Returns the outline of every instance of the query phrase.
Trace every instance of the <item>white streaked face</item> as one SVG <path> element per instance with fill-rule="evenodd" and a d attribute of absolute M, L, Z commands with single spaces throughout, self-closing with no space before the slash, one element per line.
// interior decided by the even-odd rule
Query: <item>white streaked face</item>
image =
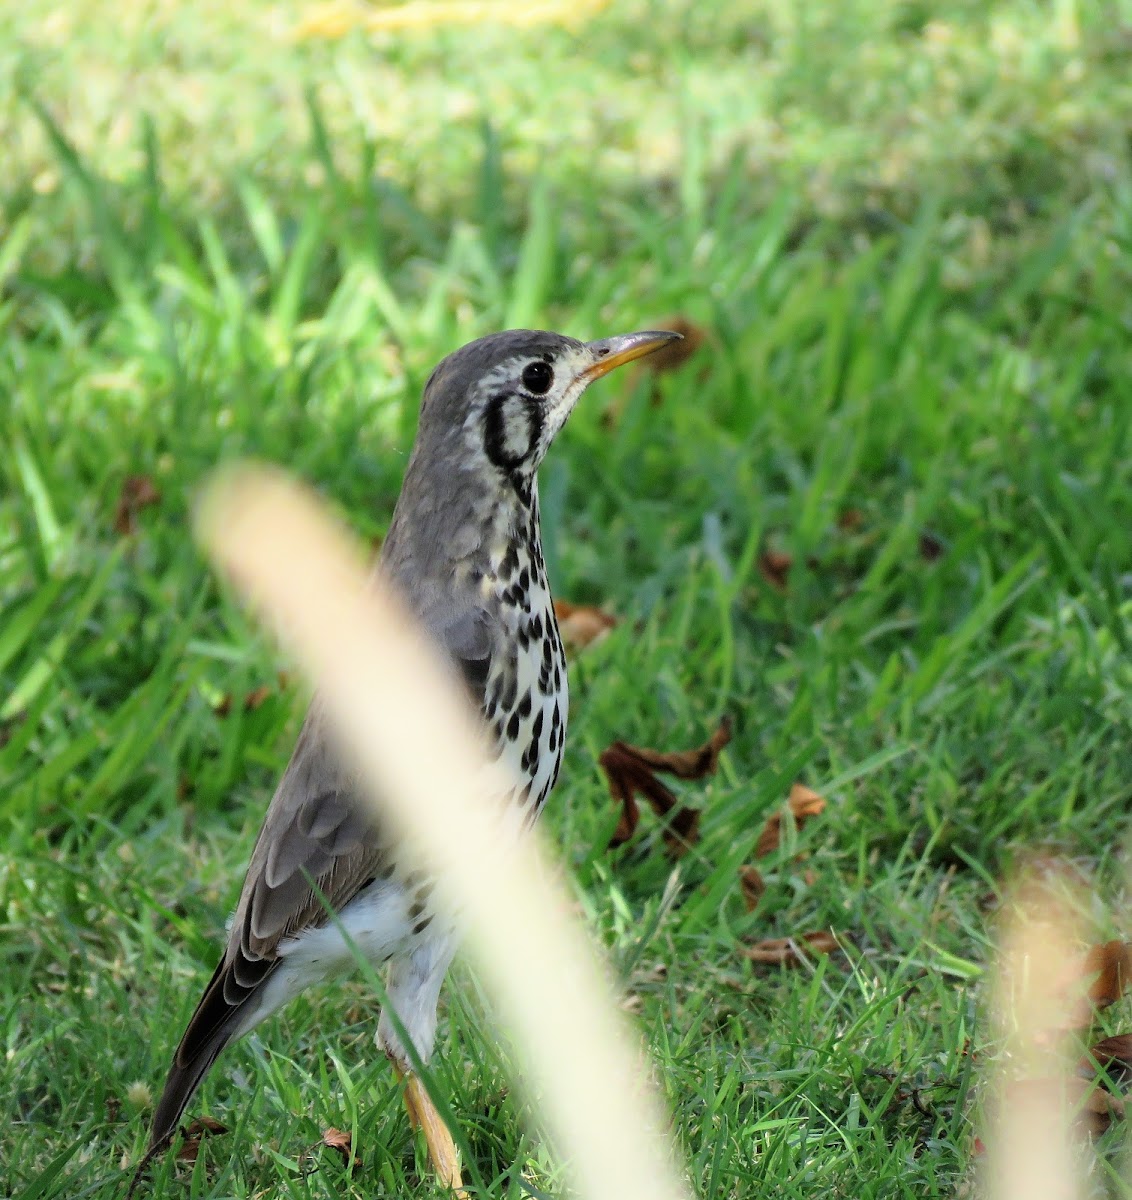
<path fill-rule="evenodd" d="M 590 381 L 585 372 L 594 362 L 586 346 L 567 344 L 557 351 L 547 350 L 535 355 L 519 355 L 504 361 L 484 378 L 479 388 L 480 402 L 474 405 L 467 422 L 473 440 L 477 440 L 490 463 L 504 473 L 534 474 L 552 442 Z"/>
<path fill-rule="evenodd" d="M 643 332 L 583 344 L 566 339 L 529 353 L 511 355 L 488 372 L 480 381 L 465 426 L 471 444 L 477 442 L 491 465 L 505 475 L 531 478 L 583 392 L 596 379 L 623 364 L 661 347 L 680 335 L 666 332 Z"/>

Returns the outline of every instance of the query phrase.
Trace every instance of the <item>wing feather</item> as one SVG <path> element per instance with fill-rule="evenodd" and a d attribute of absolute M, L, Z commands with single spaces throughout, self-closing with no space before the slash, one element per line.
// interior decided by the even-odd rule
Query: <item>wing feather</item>
<path fill-rule="evenodd" d="M 307 715 L 294 752 L 271 801 L 253 851 L 222 958 L 182 1038 L 151 1129 L 151 1150 L 171 1137 L 191 1096 L 224 1046 L 246 1028 L 244 1017 L 253 1013 L 260 990 L 279 962 L 281 943 L 329 920 L 326 905 L 338 912 L 372 880 L 391 869 L 396 849 L 389 831 L 356 798 L 356 783 L 327 733 L 325 716 L 317 698 Z M 482 706 L 492 657 L 489 615 L 480 608 L 470 608 L 460 612 L 422 613 L 425 623 L 458 670 L 475 702 Z"/>

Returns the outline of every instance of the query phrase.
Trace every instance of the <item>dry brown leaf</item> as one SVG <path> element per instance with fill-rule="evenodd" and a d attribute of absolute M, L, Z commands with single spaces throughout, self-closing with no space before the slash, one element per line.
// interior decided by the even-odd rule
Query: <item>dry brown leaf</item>
<path fill-rule="evenodd" d="M 785 552 L 770 550 L 765 550 L 758 556 L 757 565 L 760 573 L 767 582 L 777 590 L 785 592 L 788 585 L 789 574 L 793 564 L 793 556 Z"/>
<path fill-rule="evenodd" d="M 253 689 L 246 694 L 243 701 L 243 708 L 245 712 L 253 712 L 262 706 L 273 693 L 273 687 L 265 684 Z M 232 697 L 230 693 L 225 693 L 212 709 L 218 717 L 227 717 L 232 711 Z M 281 689 L 286 686 L 286 678 L 285 673 L 280 673 L 278 681 Z"/>
<path fill-rule="evenodd" d="M 707 337 L 707 331 L 686 317 L 679 315 L 658 322 L 654 328 L 682 334 L 682 340 L 672 342 L 651 353 L 641 360 L 641 368 L 656 375 L 675 370 L 684 365 L 703 345 Z"/>
<path fill-rule="evenodd" d="M 838 939 L 831 930 L 817 930 L 794 937 L 765 939 L 749 947 L 741 947 L 741 953 L 753 962 L 792 967 L 800 966 L 810 954 L 829 954 L 841 948 Z"/>
<path fill-rule="evenodd" d="M 1125 1078 L 1132 1073 L 1132 1034 L 1110 1036 L 1091 1046 L 1088 1056 L 1081 1061 L 1081 1068 L 1091 1077 L 1094 1071 L 1094 1063 L 1114 1077 Z"/>
<path fill-rule="evenodd" d="M 639 823 L 640 812 L 635 795 L 642 794 L 657 814 L 668 821 L 664 839 L 669 854 L 677 858 L 698 840 L 699 811 L 680 806 L 676 797 L 655 775 L 658 770 L 686 780 L 700 780 L 715 772 L 720 752 L 731 739 L 731 721 L 725 716 L 707 743 L 693 750 L 666 753 L 617 741 L 601 754 L 599 762 L 606 775 L 613 800 L 622 806 L 621 818 L 610 842 L 610 849 L 623 844 L 632 837 Z"/>
<path fill-rule="evenodd" d="M 215 1136 L 228 1132 L 228 1127 L 213 1118 L 206 1116 L 195 1118 L 183 1131 L 183 1141 L 176 1155 L 178 1160 L 186 1162 L 195 1162 L 198 1156 L 201 1142 L 205 1136 Z"/>
<path fill-rule="evenodd" d="M 1050 1111 L 1063 1102 L 1075 1113 L 1082 1131 L 1092 1136 L 1099 1136 L 1108 1128 L 1114 1118 L 1124 1116 L 1126 1106 L 1121 1098 L 1085 1079 L 1070 1076 L 1062 1079 L 1050 1077 L 1009 1080 L 1006 1085 L 1005 1099 L 1008 1105 L 1021 1108 L 1040 1107 Z"/>
<path fill-rule="evenodd" d="M 322 1133 L 321 1144 L 339 1152 L 346 1163 L 350 1162 L 352 1143 L 351 1134 L 333 1127 L 329 1127 Z M 363 1165 L 362 1160 L 356 1156 L 353 1161 L 355 1166 L 359 1168 Z"/>
<path fill-rule="evenodd" d="M 1108 1007 L 1120 1000 L 1132 982 L 1132 944 L 1118 939 L 1089 947 L 1081 956 L 1068 960 L 1059 974 L 1059 985 L 1067 1000 L 1068 1011 L 1064 1029 L 1086 1029 L 1092 1024 L 1098 1010 Z"/>
<path fill-rule="evenodd" d="M 822 813 L 826 805 L 825 799 L 811 789 L 799 783 L 795 783 L 792 787 L 787 804 L 797 829 L 801 830 L 808 820 Z M 755 857 L 764 857 L 778 848 L 781 842 L 781 832 L 783 812 L 777 811 L 768 817 L 758 840 L 755 850 Z"/>
<path fill-rule="evenodd" d="M 838 529 L 844 532 L 854 532 L 861 528 L 864 522 L 864 517 L 862 511 L 853 507 L 842 510 L 839 514 L 836 522 Z"/>
<path fill-rule="evenodd" d="M 595 607 L 580 605 L 575 605 L 565 601 L 554 601 L 554 608 L 561 635 L 566 645 L 574 649 L 581 649 L 604 638 L 617 623 L 616 618 Z"/>
<path fill-rule="evenodd" d="M 160 503 L 161 494 L 148 475 L 135 475 L 127 477 L 124 481 L 116 504 L 113 525 L 115 532 L 122 536 L 131 536 L 136 530 L 136 518 L 139 511 L 143 508 Z"/>
<path fill-rule="evenodd" d="M 739 872 L 742 896 L 748 912 L 753 912 L 757 906 L 766 889 L 766 884 L 759 870 L 752 865 L 743 865 Z"/>
<path fill-rule="evenodd" d="M 1108 1128 L 1114 1118 L 1122 1118 L 1125 1114 L 1125 1101 L 1120 1097 L 1116 1096 L 1103 1087 L 1097 1086 L 1089 1088 L 1080 1110 L 1079 1119 L 1082 1124 L 1091 1135 L 1098 1136 Z"/>
<path fill-rule="evenodd" d="M 1089 986 L 1087 994 L 1089 1001 L 1097 1008 L 1107 1007 L 1120 999 L 1132 980 L 1132 944 L 1117 940 L 1113 940 L 1090 948 L 1085 955 L 1082 971 L 1085 977 L 1095 976 Z"/>

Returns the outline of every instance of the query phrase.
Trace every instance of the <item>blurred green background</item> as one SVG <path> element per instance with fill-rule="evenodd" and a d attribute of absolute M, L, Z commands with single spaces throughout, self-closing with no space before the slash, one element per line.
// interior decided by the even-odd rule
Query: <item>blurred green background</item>
<path fill-rule="evenodd" d="M 679 370 L 613 379 L 580 406 L 541 474 L 547 555 L 557 596 L 607 607 L 620 624 L 574 660 L 568 765 L 546 821 L 657 1061 L 695 1188 L 704 1196 L 848 1194 L 952 1195 L 970 1173 L 974 1062 L 986 1044 L 976 1005 L 996 884 L 1021 846 L 1068 852 L 1107 899 L 1120 899 L 1132 708 L 1128 621 L 1132 605 L 1132 3 L 609 0 L 588 5 L 502 6 L 496 19 L 465 22 L 451 6 L 76 2 L 0 10 L 0 770 L 1 977 L 0 1191 L 19 1197 L 118 1195 L 179 1029 L 211 968 L 255 830 L 301 719 L 304 696 L 275 651 L 210 578 L 186 520 L 194 489 L 220 459 L 249 454 L 281 462 L 318 486 L 365 539 L 380 540 L 393 508 L 424 378 L 441 355 L 482 332 L 528 323 L 591 338 L 681 318 L 703 342 Z M 350 1002 L 302 1000 L 224 1061 L 197 1102 L 237 1129 L 190 1165 L 165 1162 L 153 1182 L 158 1195 L 426 1193 L 384 1064 L 373 1060 L 373 1006 L 354 984 Z M 508 1087 L 511 1059 L 467 973 L 450 993 L 441 1067 L 492 1195 L 557 1193 L 558 1171 Z M 737 727 L 716 779 L 684 790 L 704 811 L 701 843 L 674 868 L 655 821 L 616 854 L 605 849 L 616 820 L 596 758 L 614 738 L 667 749 L 698 745 L 725 711 Z M 827 796 L 828 810 L 760 864 L 768 891 L 748 914 L 737 881 L 765 821 L 799 779 Z M 798 972 L 752 971 L 743 944 L 827 926 L 849 936 L 851 950 Z M 353 1129 L 366 1166 L 351 1182 L 338 1160 L 299 1161 L 326 1124 Z M 1119 1191 L 1105 1141 L 1096 1186 Z M 421 17 L 410 29 L 375 28 L 397 11 Z"/>

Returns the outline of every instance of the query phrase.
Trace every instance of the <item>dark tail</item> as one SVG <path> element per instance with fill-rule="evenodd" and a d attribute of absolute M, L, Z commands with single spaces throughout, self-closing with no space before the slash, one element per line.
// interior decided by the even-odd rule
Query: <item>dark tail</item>
<path fill-rule="evenodd" d="M 158 1152 L 167 1145 L 176 1131 L 184 1111 L 213 1063 L 231 1039 L 234 1030 L 222 1030 L 182 1065 L 179 1059 L 172 1065 L 154 1115 L 150 1133 L 149 1150 Z"/>
<path fill-rule="evenodd" d="M 257 989 L 239 986 L 233 977 L 233 965 L 225 956 L 218 965 L 186 1029 L 176 1052 L 152 1122 L 147 1158 L 167 1144 L 174 1134 L 183 1113 L 206 1074 L 225 1047 L 238 1035 L 247 1004 Z"/>
<path fill-rule="evenodd" d="M 241 1028 L 248 1004 L 274 964 L 261 960 L 255 963 L 244 962 L 238 953 L 234 962 L 226 953 L 218 965 L 183 1035 L 154 1114 L 147 1151 L 135 1171 L 126 1196 L 130 1200 L 148 1165 L 168 1144 L 174 1135 L 184 1111 L 207 1073 L 225 1047 L 248 1028 Z M 241 974 L 247 979 L 246 984 L 237 978 Z"/>

